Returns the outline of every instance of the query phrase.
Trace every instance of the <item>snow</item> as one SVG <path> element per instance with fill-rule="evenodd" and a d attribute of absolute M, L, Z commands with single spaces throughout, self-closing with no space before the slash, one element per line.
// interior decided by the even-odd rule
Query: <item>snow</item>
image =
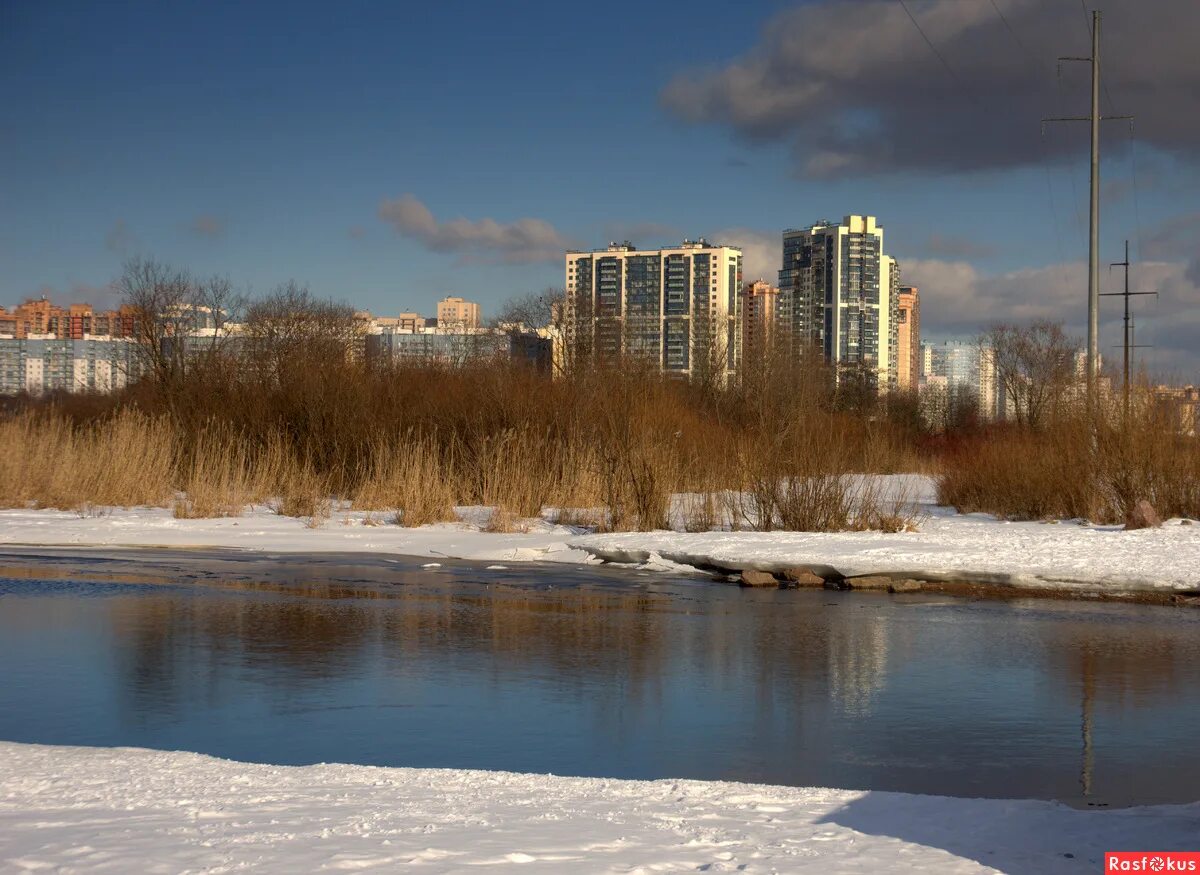
<path fill-rule="evenodd" d="M 582 530 L 535 520 L 527 521 L 527 533 L 484 533 L 476 523 L 447 523 L 407 529 L 384 521 L 386 514 L 336 510 L 320 527 L 309 528 L 305 519 L 280 516 L 266 506 L 254 506 L 238 518 L 176 519 L 168 508 L 106 508 L 88 515 L 66 511 L 23 509 L 0 511 L 0 544 L 48 546 L 192 547 L 225 548 L 271 552 L 360 552 L 485 561 L 536 561 L 587 562 L 589 555 L 566 544 Z M 459 508 L 466 518 L 478 517 L 473 508 Z"/>
<path fill-rule="evenodd" d="M 266 507 L 254 507 L 238 518 L 179 520 L 164 508 L 103 509 L 89 514 L 35 509 L 0 510 L 0 544 L 51 546 L 206 547 L 278 552 L 364 552 L 485 561 L 626 562 L 669 573 L 699 567 L 772 570 L 807 566 L 851 576 L 865 574 L 1078 589 L 1200 591 L 1200 526 L 1170 520 L 1161 528 L 1127 532 L 1116 526 L 1088 526 L 1075 521 L 1011 523 L 983 514 L 962 515 L 934 503 L 932 480 L 914 474 L 877 478 L 883 490 L 912 499 L 922 512 L 918 531 L 889 534 L 878 532 L 808 533 L 786 532 L 668 532 L 593 534 L 540 520 L 525 521 L 523 532 L 495 533 L 480 530 L 489 513 L 481 508 L 459 508 L 466 522 L 405 529 L 383 521 L 385 515 L 339 510 L 317 528 L 308 528 L 305 520 L 279 516 Z M 677 516 L 685 499 L 676 499 Z"/>
<path fill-rule="evenodd" d="M 1159 590 L 1188 591 L 1200 589 L 1200 526 L 1186 526 L 1173 519 L 1160 528 L 1126 532 L 1117 526 L 1082 526 L 1075 522 L 1052 524 L 1032 522 L 1008 523 L 983 515 L 960 515 L 934 508 L 918 532 L 882 533 L 711 532 L 698 534 L 666 532 L 589 535 L 570 539 L 569 544 L 605 561 L 640 563 L 665 562 L 691 566 L 774 571 L 803 566 L 820 571 L 831 569 L 845 576 L 880 574 L 921 579 L 997 583 L 1015 586 L 1117 591 Z"/>
<path fill-rule="evenodd" d="M 896 871 L 1066 873 L 1101 872 L 1105 850 L 1194 850 L 1200 830 L 1200 804 L 1104 811 L 1076 810 L 1052 802 L 954 799 L 938 797 L 680 780 L 630 781 L 474 771 L 329 765 L 285 767 L 237 763 L 190 753 L 0 743 L 0 869 L 7 872 L 45 871 L 114 873 L 395 871 L 403 867 L 425 872 L 534 871 L 559 873 L 701 871 L 880 873 Z"/>

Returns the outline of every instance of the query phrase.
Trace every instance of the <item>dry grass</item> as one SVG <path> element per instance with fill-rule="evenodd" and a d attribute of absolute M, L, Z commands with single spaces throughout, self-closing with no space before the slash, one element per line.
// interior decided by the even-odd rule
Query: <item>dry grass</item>
<path fill-rule="evenodd" d="M 181 460 L 178 466 L 178 486 L 181 491 L 174 502 L 173 509 L 175 518 L 239 517 L 246 506 L 256 498 L 256 477 L 261 469 L 252 464 L 244 446 L 231 434 L 217 427 L 199 435 L 188 458 Z"/>
<path fill-rule="evenodd" d="M 41 412 L 25 412 L 0 422 L 0 506 L 15 507 L 34 506 L 63 509 L 80 509 L 102 506 L 164 505 L 172 493 L 174 444 L 171 430 L 164 419 L 131 412 L 112 413 L 78 426 L 51 409 Z"/>
<path fill-rule="evenodd" d="M 508 530 L 550 508 L 593 508 L 581 524 L 614 531 L 668 528 L 673 494 L 696 494 L 684 510 L 684 527 L 694 531 L 729 526 L 837 528 L 855 524 L 841 490 L 850 471 L 891 471 L 912 463 L 914 441 L 882 414 L 870 418 L 834 407 L 811 390 L 812 381 L 771 381 L 760 395 L 741 387 L 700 389 L 652 374 L 623 370 L 552 380 L 520 367 L 374 369 L 355 362 L 306 361 L 301 358 L 263 381 L 253 367 L 194 373 L 169 387 L 146 382 L 112 398 L 65 399 L 61 409 L 44 407 L 0 419 L 0 504 L 74 507 L 172 502 L 177 517 L 236 516 L 246 505 L 270 502 L 277 512 L 321 524 L 334 501 L 350 499 L 356 509 L 385 512 L 407 527 L 454 520 L 458 504 L 493 507 L 491 528 Z"/>
<path fill-rule="evenodd" d="M 395 510 L 393 522 L 410 527 L 455 520 L 455 495 L 447 472 L 454 461 L 443 456 L 435 439 L 410 436 L 393 443 L 381 442 L 374 447 L 372 460 L 353 498 L 353 505 L 356 509 L 373 510 Z"/>
<path fill-rule="evenodd" d="M 717 494 L 712 492 L 686 493 L 681 498 L 683 509 L 683 526 L 685 531 L 691 533 L 699 533 L 711 531 L 719 527 L 721 523 L 720 503 Z"/>
<path fill-rule="evenodd" d="M 1129 423 L 1123 425 L 1121 416 L 1109 410 L 1090 424 L 1085 416 L 1066 417 L 1041 429 L 998 429 L 966 442 L 947 455 L 938 482 L 939 501 L 965 512 L 983 511 L 1014 520 L 1081 518 L 1100 523 L 1120 523 L 1137 500 L 1147 499 L 1162 516 L 1200 517 L 1200 442 L 1194 437 L 1183 435 L 1150 404 L 1137 405 Z"/>

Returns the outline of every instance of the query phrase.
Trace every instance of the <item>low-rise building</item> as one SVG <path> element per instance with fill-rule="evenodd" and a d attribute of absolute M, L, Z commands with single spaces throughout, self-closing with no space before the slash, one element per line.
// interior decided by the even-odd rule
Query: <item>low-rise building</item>
<path fill-rule="evenodd" d="M 554 353 L 553 339 L 533 332 L 485 328 L 445 328 L 440 326 L 407 331 L 376 330 L 366 336 L 367 362 L 377 364 L 433 364 L 456 367 L 476 362 L 498 360 L 529 364 L 539 370 L 550 371 Z"/>
<path fill-rule="evenodd" d="M 1152 391 L 1156 405 L 1167 414 L 1170 421 L 1174 422 L 1182 434 L 1193 436 L 1200 434 L 1200 388 L 1190 384 L 1182 387 L 1173 387 L 1165 385 L 1157 385 Z"/>

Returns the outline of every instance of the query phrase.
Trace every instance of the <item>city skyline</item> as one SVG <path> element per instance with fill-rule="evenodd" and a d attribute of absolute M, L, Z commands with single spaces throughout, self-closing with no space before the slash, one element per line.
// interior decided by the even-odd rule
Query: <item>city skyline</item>
<path fill-rule="evenodd" d="M 823 2 L 751 4 L 713 26 L 716 5 L 700 4 L 685 19 L 659 8 L 639 11 L 639 27 L 615 32 L 622 64 L 603 63 L 606 34 L 582 28 L 583 11 L 549 6 L 516 12 L 525 35 L 498 42 L 486 39 L 491 18 L 514 12 L 472 8 L 469 28 L 453 3 L 412 21 L 390 7 L 359 3 L 339 12 L 333 28 L 315 5 L 243 8 L 219 4 L 188 10 L 153 5 L 28 7 L 6 9 L 0 91 L 13 109 L 0 153 L 10 171 L 0 232 L 5 302 L 38 295 L 110 306 L 103 296 L 125 257 L 143 253 L 204 274 L 221 273 L 258 295 L 290 277 L 364 309 L 393 314 L 457 293 L 493 312 L 508 297 L 559 283 L 563 251 L 628 238 L 645 250 L 700 236 L 744 249 L 746 278 L 776 282 L 780 230 L 853 213 L 879 216 L 905 282 L 921 287 L 926 337 L 968 337 L 993 320 L 1061 319 L 1078 336 L 1084 326 L 1084 231 L 1078 217 L 1086 202 L 1086 132 L 1067 125 L 1039 135 L 1039 118 L 1084 109 L 1086 76 L 1068 68 L 1058 86 L 1052 59 L 1086 48 L 1086 22 L 1077 4 L 998 1 L 1003 20 L 989 3 L 910 2 L 915 17 L 948 66 L 943 66 L 897 4 Z M 1137 116 L 1136 171 L 1123 122 L 1105 131 L 1103 262 L 1119 260 L 1124 238 L 1132 239 L 1134 285 L 1163 292 L 1136 312 L 1143 360 L 1156 371 L 1185 378 L 1200 370 L 1194 339 L 1200 327 L 1200 214 L 1186 207 L 1200 191 L 1195 123 L 1172 116 L 1169 101 L 1197 83 L 1180 37 L 1199 13 L 1191 3 L 1159 1 L 1160 15 L 1140 15 L 1126 0 L 1104 4 L 1107 102 Z M 837 47 L 869 33 L 875 55 L 852 63 L 810 43 L 798 57 L 789 38 L 821 25 Z M 906 62 L 879 98 L 865 97 L 862 88 L 898 52 Z M 1119 336 L 1119 308 L 1109 300 L 1102 311 L 1102 351 L 1110 359 Z M 797 86 L 803 81 L 836 102 L 821 104 Z M 979 103 L 994 106 L 995 122 L 979 123 Z M 1136 65 L 1152 46 L 1156 64 L 1147 74 Z M 187 34 L 189 53 L 175 52 L 171 34 Z M 864 132 L 876 132 L 878 149 L 863 149 Z"/>

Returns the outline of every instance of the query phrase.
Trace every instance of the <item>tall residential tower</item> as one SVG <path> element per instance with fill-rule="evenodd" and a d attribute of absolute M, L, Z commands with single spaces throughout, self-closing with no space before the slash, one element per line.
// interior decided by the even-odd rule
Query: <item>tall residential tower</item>
<path fill-rule="evenodd" d="M 781 327 L 787 332 L 797 354 L 805 348 L 821 352 L 828 363 L 836 365 L 839 375 L 854 370 L 864 373 L 883 390 L 896 384 L 899 270 L 895 260 L 883 253 L 883 229 L 872 216 L 848 215 L 840 223 L 820 222 L 807 228 L 783 231 L 783 263 L 779 274 Z"/>
<path fill-rule="evenodd" d="M 922 361 L 920 334 L 920 301 L 917 286 L 900 286 L 898 298 L 898 317 L 896 355 L 897 363 L 897 387 L 903 390 L 917 391 L 919 383 Z"/>
<path fill-rule="evenodd" d="M 710 374 L 724 380 L 735 371 L 740 357 L 739 302 L 743 257 L 740 248 L 711 244 L 702 238 L 669 248 L 641 251 L 627 241 L 601 250 L 568 252 L 565 261 L 566 278 L 565 337 L 568 354 L 575 362 L 637 360 L 674 375 L 693 377 Z"/>

